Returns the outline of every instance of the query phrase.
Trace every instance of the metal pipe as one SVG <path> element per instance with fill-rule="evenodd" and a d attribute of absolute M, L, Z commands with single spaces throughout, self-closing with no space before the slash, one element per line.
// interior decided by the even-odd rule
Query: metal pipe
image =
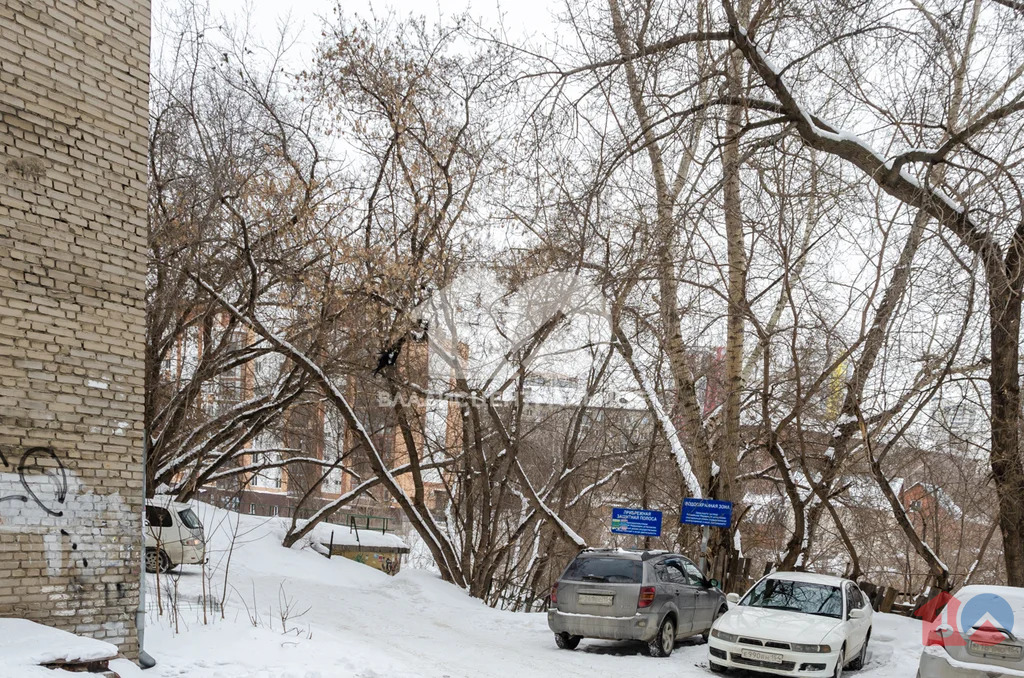
<path fill-rule="evenodd" d="M 144 650 L 145 621 L 146 613 L 145 597 L 146 583 L 145 556 L 145 527 L 138 532 L 141 540 L 140 561 L 139 603 L 136 613 L 136 624 L 139 649 L 139 664 L 143 670 L 156 666 L 157 661 Z M 142 463 L 142 506 L 141 525 L 145 526 L 146 479 L 148 454 L 149 432 L 147 428 L 144 432 Z"/>

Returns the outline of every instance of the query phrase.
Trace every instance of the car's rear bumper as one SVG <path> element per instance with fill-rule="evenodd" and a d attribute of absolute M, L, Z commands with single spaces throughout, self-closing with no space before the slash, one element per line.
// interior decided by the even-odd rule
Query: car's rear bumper
<path fill-rule="evenodd" d="M 829 653 L 800 653 L 784 650 L 767 650 L 782 657 L 782 662 L 778 664 L 743 659 L 741 654 L 744 649 L 751 650 L 750 646 L 727 642 L 711 636 L 708 643 L 710 661 L 723 667 L 750 670 L 774 675 L 789 676 L 798 676 L 810 678 L 829 677 L 833 675 L 839 652 Z"/>
<path fill-rule="evenodd" d="M 204 547 L 191 547 L 185 546 L 182 550 L 182 562 L 178 564 L 190 565 L 195 564 L 201 564 L 206 560 L 205 549 Z"/>
<path fill-rule="evenodd" d="M 548 610 L 548 627 L 555 633 L 566 633 L 580 637 L 614 640 L 632 640 L 649 641 L 658 633 L 658 620 L 654 614 L 638 614 L 628 617 L 614 617 L 562 612 L 555 610 Z"/>
<path fill-rule="evenodd" d="M 995 665 L 973 665 L 961 662 L 949 656 L 943 649 L 936 647 L 926 647 L 921 657 L 917 676 L 924 678 L 1019 678 L 1024 676 L 1024 671 L 1003 668 Z"/>

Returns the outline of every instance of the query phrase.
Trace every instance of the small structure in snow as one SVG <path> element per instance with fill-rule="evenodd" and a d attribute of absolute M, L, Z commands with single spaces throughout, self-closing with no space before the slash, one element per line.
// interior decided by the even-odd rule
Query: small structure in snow
<path fill-rule="evenodd" d="M 326 557 L 341 556 L 369 566 L 391 575 L 397 574 L 401 566 L 401 558 L 403 554 L 408 554 L 410 549 L 401 538 L 393 534 L 360 529 L 352 527 L 320 524 L 318 532 L 319 541 L 326 550 Z M 328 530 L 324 528 L 330 528 L 329 536 L 325 534 Z"/>
<path fill-rule="evenodd" d="M 45 669 L 61 669 L 78 673 L 91 673 L 114 676 L 109 667 L 108 662 L 118 657 L 118 649 L 113 645 L 103 641 L 87 638 L 20 618 L 0 618 L 0 667 L 18 672 L 4 675 L 32 676 L 48 674 Z"/>

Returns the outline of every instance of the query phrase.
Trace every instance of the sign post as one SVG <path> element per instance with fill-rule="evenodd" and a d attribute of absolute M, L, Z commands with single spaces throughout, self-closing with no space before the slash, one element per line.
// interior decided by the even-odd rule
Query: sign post
<path fill-rule="evenodd" d="M 710 535 L 710 527 L 727 528 L 731 526 L 733 506 L 732 502 L 708 499 L 686 498 L 683 501 L 680 519 L 680 524 L 703 525 L 702 536 L 700 566 L 702 573 L 707 573 L 707 552 Z"/>
<path fill-rule="evenodd" d="M 662 512 L 653 510 L 626 508 L 612 508 L 611 531 L 616 534 L 628 534 L 649 537 L 657 537 L 661 535 L 662 521 Z"/>

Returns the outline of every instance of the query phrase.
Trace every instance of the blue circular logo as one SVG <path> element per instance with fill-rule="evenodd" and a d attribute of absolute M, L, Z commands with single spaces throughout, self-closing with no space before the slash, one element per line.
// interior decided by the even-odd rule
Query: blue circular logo
<path fill-rule="evenodd" d="M 992 625 L 1005 630 L 1012 630 L 1014 623 L 1014 613 L 1008 602 L 1000 596 L 992 593 L 982 593 L 973 597 L 963 605 L 960 615 L 960 625 L 962 631 L 969 632 L 976 627 L 980 628 L 986 625 Z"/>

